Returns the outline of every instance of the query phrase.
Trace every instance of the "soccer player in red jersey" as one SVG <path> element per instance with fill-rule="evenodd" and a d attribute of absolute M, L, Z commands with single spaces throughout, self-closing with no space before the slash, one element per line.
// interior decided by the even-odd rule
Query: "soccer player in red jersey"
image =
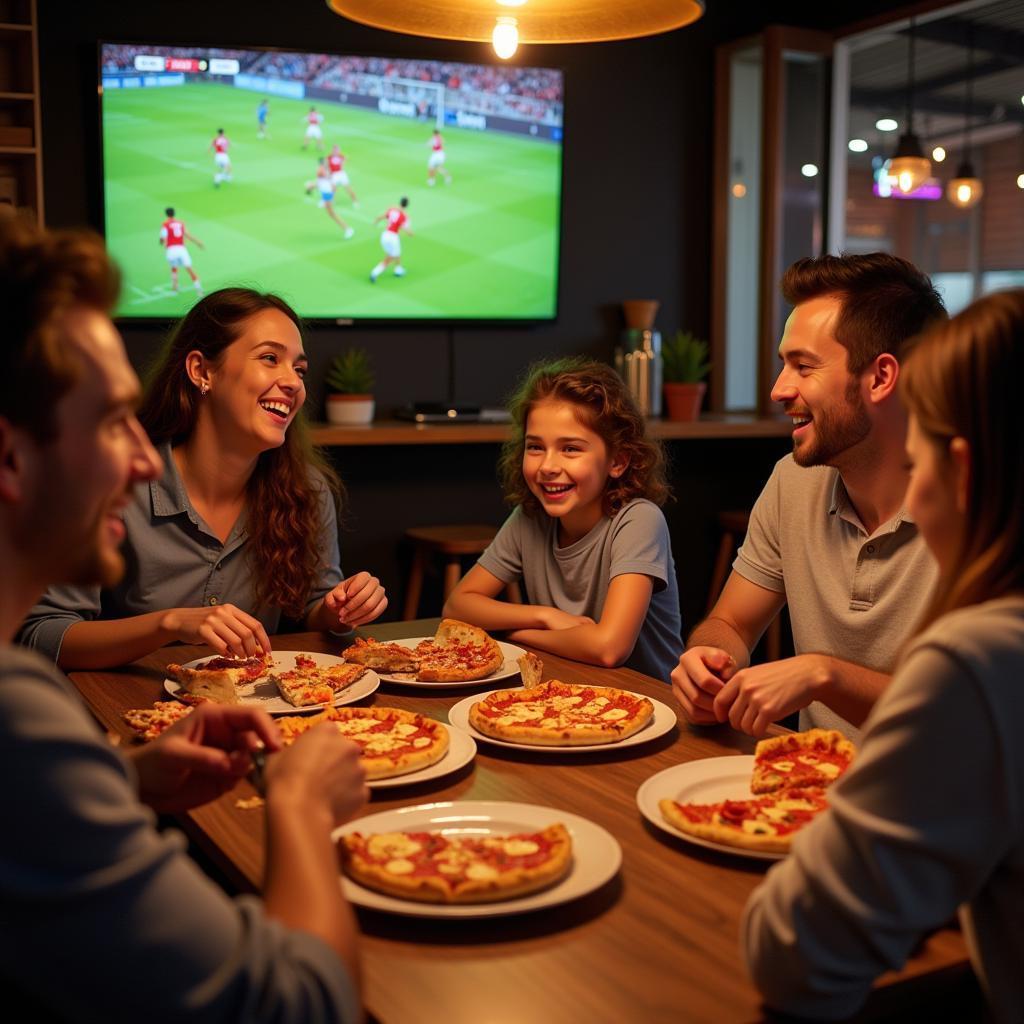
<path fill-rule="evenodd" d="M 323 136 L 322 129 L 323 115 L 318 112 L 312 105 L 305 119 L 307 124 L 304 142 L 302 146 L 303 150 L 307 149 L 311 139 L 315 142 L 317 150 L 322 152 L 323 148 Z"/>
<path fill-rule="evenodd" d="M 355 192 L 351 186 L 348 174 L 344 169 L 346 157 L 340 150 L 340 145 L 334 144 L 327 158 L 327 165 L 334 185 L 343 187 L 349 195 L 354 207 L 358 208 L 359 204 Z"/>
<path fill-rule="evenodd" d="M 327 159 L 321 156 L 318 161 L 317 176 L 313 181 L 306 182 L 305 189 L 307 195 L 317 188 L 320 198 L 318 203 L 319 207 L 324 209 L 330 218 L 343 229 L 345 240 L 350 238 L 355 234 L 354 229 L 335 212 L 333 205 L 335 189 Z"/>
<path fill-rule="evenodd" d="M 398 207 L 390 207 L 382 214 L 375 218 L 374 223 L 385 220 L 386 226 L 380 237 L 381 245 L 385 253 L 385 258 L 372 269 L 370 276 L 371 283 L 375 283 L 378 277 L 391 265 L 395 265 L 394 276 L 403 277 L 406 272 L 401 263 L 401 245 L 399 232 L 403 230 L 411 237 L 415 237 L 410 228 L 406 210 L 408 203 L 408 197 L 402 197 Z"/>
<path fill-rule="evenodd" d="M 216 169 L 213 180 L 216 188 L 224 181 L 232 181 L 232 171 L 230 159 L 228 153 L 230 143 L 224 132 L 224 128 L 218 128 L 216 135 L 210 144 L 209 149 L 213 151 Z"/>
<path fill-rule="evenodd" d="M 444 176 L 446 184 L 451 184 L 451 176 L 445 166 L 445 152 L 440 130 L 435 128 L 428 144 L 432 150 L 428 159 L 428 173 L 427 186 L 434 186 L 436 175 L 439 171 Z"/>
<path fill-rule="evenodd" d="M 186 240 L 192 242 L 202 249 L 203 243 L 187 231 L 184 222 L 176 218 L 174 207 L 169 207 L 164 211 L 167 219 L 162 223 L 160 233 L 160 244 L 165 247 L 165 254 L 170 267 L 173 292 L 178 292 L 178 267 L 184 267 L 190 276 L 197 292 L 201 295 L 202 291 L 200 279 L 192 267 L 191 258 L 185 244 Z"/>

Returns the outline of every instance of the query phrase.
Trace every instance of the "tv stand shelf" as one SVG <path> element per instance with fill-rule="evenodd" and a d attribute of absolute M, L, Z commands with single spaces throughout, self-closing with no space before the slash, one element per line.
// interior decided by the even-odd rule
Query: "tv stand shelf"
<path fill-rule="evenodd" d="M 339 426 L 317 423 L 310 425 L 313 443 L 320 446 L 363 446 L 437 444 L 502 443 L 510 434 L 510 425 L 498 423 L 417 424 L 393 419 L 382 419 L 365 426 Z M 743 413 L 706 414 L 695 422 L 675 422 L 651 419 L 647 422 L 651 436 L 663 440 L 786 437 L 793 428 L 787 417 L 764 417 Z"/>

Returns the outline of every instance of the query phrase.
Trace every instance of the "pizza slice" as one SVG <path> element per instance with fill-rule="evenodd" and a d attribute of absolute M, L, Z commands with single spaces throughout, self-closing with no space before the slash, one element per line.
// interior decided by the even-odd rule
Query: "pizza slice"
<path fill-rule="evenodd" d="M 708 804 L 682 803 L 668 799 L 659 800 L 659 807 L 665 820 L 684 834 L 715 843 L 750 850 L 773 853 L 788 853 L 794 835 L 827 808 L 825 789 L 806 787 L 797 789 L 788 789 L 743 800 L 726 800 Z"/>
<path fill-rule="evenodd" d="M 185 704 L 178 701 L 157 701 L 152 708 L 142 709 L 131 709 L 122 713 L 122 720 L 137 733 L 139 739 L 145 742 L 154 740 L 172 725 L 189 715 L 193 709 L 193 704 Z"/>
<path fill-rule="evenodd" d="M 271 672 L 268 677 L 276 686 L 282 697 L 295 707 L 306 707 L 331 703 L 340 692 L 364 675 L 367 670 L 365 666 L 345 663 L 335 665 L 321 666 L 308 654 L 295 654 L 295 668 L 286 671 L 276 670 Z"/>
<path fill-rule="evenodd" d="M 342 653 L 345 661 L 388 674 L 411 672 L 415 673 L 419 666 L 419 660 L 410 649 L 394 643 L 382 643 L 371 638 L 365 639 L 359 638 Z"/>
<path fill-rule="evenodd" d="M 558 822 L 538 832 L 506 835 L 440 832 L 396 832 L 364 835 L 356 831 L 338 839 L 342 866 L 347 875 L 364 886 L 405 899 L 419 902 L 457 904 L 494 902 L 519 897 L 550 886 L 562 878 L 571 867 L 572 839 L 566 827 Z"/>
<path fill-rule="evenodd" d="M 415 652 L 420 661 L 416 678 L 421 681 L 442 682 L 456 682 L 478 680 L 492 674 L 502 667 L 504 658 L 498 643 L 480 628 L 458 620 L 443 619 L 433 639 L 422 641 L 417 647 Z"/>
<path fill-rule="evenodd" d="M 755 794 L 805 787 L 825 788 L 840 777 L 849 767 L 855 755 L 855 746 L 838 731 L 815 728 L 804 732 L 787 734 L 760 741 L 755 748 L 755 761 L 750 790 Z"/>
<path fill-rule="evenodd" d="M 195 668 L 172 664 L 166 665 L 166 671 L 179 681 L 186 693 L 221 703 L 238 703 L 238 687 L 253 683 L 267 673 L 269 659 L 263 654 L 247 659 L 236 659 L 217 656 L 208 659 Z"/>

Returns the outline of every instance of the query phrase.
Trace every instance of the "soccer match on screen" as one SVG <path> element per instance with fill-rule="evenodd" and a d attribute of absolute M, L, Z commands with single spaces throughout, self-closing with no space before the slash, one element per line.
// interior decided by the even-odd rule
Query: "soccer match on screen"
<path fill-rule="evenodd" d="M 232 284 L 281 293 L 304 317 L 363 320 L 543 320 L 556 316 L 563 109 L 561 71 L 548 69 L 256 50 L 101 44 L 105 228 L 108 245 L 125 274 L 118 316 L 177 318 L 202 294 Z"/>

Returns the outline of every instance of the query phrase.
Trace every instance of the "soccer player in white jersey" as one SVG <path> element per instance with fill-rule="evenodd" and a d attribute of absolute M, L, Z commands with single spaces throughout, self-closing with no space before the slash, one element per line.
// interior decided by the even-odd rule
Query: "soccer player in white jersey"
<path fill-rule="evenodd" d="M 358 208 L 359 204 L 355 192 L 351 186 L 349 176 L 345 169 L 346 156 L 341 152 L 339 144 L 334 144 L 327 158 L 327 162 L 333 184 L 344 188 L 352 200 L 353 207 Z"/>
<path fill-rule="evenodd" d="M 405 211 L 408 205 L 408 197 L 402 197 L 398 207 L 390 207 L 382 214 L 375 218 L 374 225 L 384 219 L 387 224 L 379 240 L 386 256 L 372 270 L 370 276 L 371 283 L 375 283 L 378 277 L 391 265 L 395 265 L 394 276 L 401 277 L 405 275 L 405 269 L 401 264 L 401 244 L 399 232 L 403 230 L 411 237 L 415 237 L 410 228 L 408 217 Z"/>
<path fill-rule="evenodd" d="M 228 152 L 230 145 L 223 128 L 218 128 L 217 133 L 210 144 L 209 149 L 213 151 L 215 164 L 214 183 L 215 187 L 219 187 L 222 181 L 232 181 L 232 169 Z"/>
<path fill-rule="evenodd" d="M 317 205 L 326 211 L 329 217 L 337 223 L 343 230 L 345 239 L 351 238 L 355 233 L 353 228 L 337 215 L 334 209 L 333 202 L 335 194 L 335 188 L 326 158 L 320 157 L 318 163 L 316 178 L 305 183 L 305 190 L 307 195 L 312 192 L 314 188 L 318 190 L 320 198 Z"/>
<path fill-rule="evenodd" d="M 178 270 L 183 267 L 190 276 L 198 294 L 202 294 L 201 282 L 193 268 L 190 255 L 184 242 L 189 241 L 203 249 L 203 243 L 187 231 L 184 222 L 177 218 L 173 206 L 165 209 L 166 220 L 162 223 L 160 231 L 160 243 L 165 249 L 165 255 L 170 267 L 172 286 L 172 291 L 178 292 Z"/>
<path fill-rule="evenodd" d="M 451 184 L 451 176 L 445 166 L 445 152 L 440 130 L 435 128 L 428 143 L 431 151 L 428 161 L 428 173 L 427 186 L 434 186 L 437 173 L 440 172 L 444 177 L 446 184 Z"/>
<path fill-rule="evenodd" d="M 322 128 L 323 116 L 316 110 L 315 106 L 311 106 L 309 112 L 305 117 L 306 125 L 304 142 L 302 146 L 303 150 L 307 149 L 311 140 L 315 142 L 317 150 L 323 151 L 323 135 Z"/>

